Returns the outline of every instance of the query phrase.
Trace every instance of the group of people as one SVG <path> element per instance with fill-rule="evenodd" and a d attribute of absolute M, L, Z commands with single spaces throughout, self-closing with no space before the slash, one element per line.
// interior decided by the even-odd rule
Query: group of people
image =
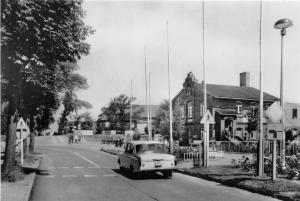
<path fill-rule="evenodd" d="M 77 133 L 74 133 L 73 129 L 70 129 L 68 136 L 68 140 L 69 144 L 74 143 L 80 143 L 82 139 L 82 135 Z"/>

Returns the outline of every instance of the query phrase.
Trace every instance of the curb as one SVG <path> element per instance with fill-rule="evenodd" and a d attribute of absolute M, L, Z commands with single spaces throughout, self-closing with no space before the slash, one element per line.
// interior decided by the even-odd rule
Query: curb
<path fill-rule="evenodd" d="M 32 193 L 33 185 L 35 181 L 36 175 L 36 171 L 32 173 L 31 172 L 30 177 L 33 177 L 31 178 L 30 179 L 30 184 L 28 186 L 28 190 L 26 192 L 25 197 L 23 201 L 29 201 L 29 199 Z M 39 166 L 40 164 L 40 159 L 38 159 L 36 170 Z"/>
<path fill-rule="evenodd" d="M 30 184 L 28 186 L 28 190 L 26 192 L 24 199 L 24 201 L 28 201 L 31 195 L 32 190 L 36 175 L 35 171 L 34 173 L 31 173 L 30 176 L 31 177 L 30 180 Z"/>
<path fill-rule="evenodd" d="M 120 153 L 118 152 L 113 150 L 109 150 L 101 148 L 100 147 L 100 151 L 114 155 L 118 155 Z"/>

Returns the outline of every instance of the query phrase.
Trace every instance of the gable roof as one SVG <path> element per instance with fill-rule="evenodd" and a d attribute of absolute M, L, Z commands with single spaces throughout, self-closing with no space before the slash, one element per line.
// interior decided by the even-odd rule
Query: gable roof
<path fill-rule="evenodd" d="M 238 86 L 222 85 L 210 84 L 206 84 L 207 91 L 207 95 L 208 94 L 216 98 L 236 99 L 238 99 L 259 100 L 260 96 L 260 90 L 257 89 L 252 87 L 242 87 Z M 278 100 L 278 98 L 274 96 L 264 92 L 264 100 L 269 100 L 271 101 Z M 198 82 L 195 86 L 199 89 L 202 90 L 203 88 L 203 84 L 198 84 Z"/>
<path fill-rule="evenodd" d="M 133 112 L 135 112 L 141 110 L 140 117 L 141 118 L 147 118 L 147 105 L 134 105 L 132 106 L 133 110 L 132 108 Z M 158 116 L 159 112 L 159 105 L 150 105 L 150 107 L 151 117 L 154 118 Z"/>

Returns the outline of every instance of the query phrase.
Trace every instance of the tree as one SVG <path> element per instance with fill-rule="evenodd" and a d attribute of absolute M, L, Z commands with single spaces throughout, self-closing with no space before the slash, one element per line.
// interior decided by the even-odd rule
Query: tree
<path fill-rule="evenodd" d="M 93 120 L 90 113 L 89 112 L 85 112 L 75 116 L 75 124 L 77 127 L 78 130 L 79 125 L 82 130 L 91 130 L 93 126 Z"/>
<path fill-rule="evenodd" d="M 76 112 L 83 107 L 88 109 L 92 107 L 92 106 L 89 102 L 81 100 L 78 99 L 76 95 L 76 91 L 80 89 L 86 89 L 88 88 L 87 79 L 84 77 L 76 73 L 73 72 L 78 69 L 78 65 L 73 63 L 66 62 L 60 64 L 58 69 L 57 70 L 58 79 L 57 79 L 60 86 L 64 89 L 63 92 L 63 99 L 62 103 L 64 107 L 59 123 L 59 127 L 58 132 L 59 134 L 63 134 L 65 130 L 65 127 L 67 122 L 67 118 L 72 112 Z"/>
<path fill-rule="evenodd" d="M 170 129 L 169 122 L 169 101 L 165 99 L 160 103 L 159 108 L 158 118 L 157 125 L 158 123 L 157 128 L 161 128 L 160 129 L 161 134 L 167 138 L 169 138 Z"/>
<path fill-rule="evenodd" d="M 167 138 L 169 138 L 170 134 L 170 127 L 169 120 L 170 122 L 169 113 L 169 102 L 168 100 L 164 100 L 160 103 L 159 108 L 158 121 L 158 125 L 157 125 L 160 129 L 161 130 L 161 134 L 165 136 Z M 179 134 L 181 134 L 183 131 L 184 126 L 184 122 L 181 117 L 182 115 L 181 116 L 180 106 L 178 105 L 174 105 L 173 116 L 173 123 L 172 121 L 173 128 L 173 137 L 177 138 L 177 134 L 175 137 L 174 134 L 174 133 Z"/>
<path fill-rule="evenodd" d="M 34 117 L 39 115 L 46 120 L 45 125 L 51 123 L 51 117 L 58 106 L 58 97 L 59 89 L 55 83 L 55 66 L 60 62 L 68 61 L 74 63 L 83 55 L 88 54 L 89 49 L 89 45 L 84 41 L 88 35 L 93 33 L 91 27 L 85 25 L 83 21 L 84 13 L 81 5 L 83 1 L 53 0 L 52 1 L 44 0 L 37 1 L 31 0 L 15 0 L 11 1 L 3 0 L 1 3 L 1 46 L 2 50 L 1 59 L 2 80 L 1 78 L 2 96 L 2 102 L 8 102 L 8 108 L 7 115 L 9 120 L 7 134 L 5 156 L 2 168 L 2 179 L 14 180 L 13 168 L 15 160 L 15 136 L 16 124 L 20 116 L 26 117 L 30 117 L 31 121 L 30 126 L 32 130 Z"/>
<path fill-rule="evenodd" d="M 126 126 L 130 120 L 130 106 L 131 102 L 135 100 L 135 97 L 131 98 L 124 94 L 122 94 L 117 97 L 111 99 L 107 107 L 104 107 L 101 109 L 103 113 L 107 116 L 107 119 L 110 123 L 110 129 L 120 129 L 123 134 Z M 138 120 L 141 112 L 142 112 L 142 110 L 138 110 L 133 112 L 132 120 Z"/>

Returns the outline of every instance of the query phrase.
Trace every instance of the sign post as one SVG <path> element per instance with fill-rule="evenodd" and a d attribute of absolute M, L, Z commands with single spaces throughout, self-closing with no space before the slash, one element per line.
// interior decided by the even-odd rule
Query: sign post
<path fill-rule="evenodd" d="M 24 147 L 23 143 L 24 139 L 26 139 L 30 132 L 29 133 L 29 128 L 23 119 L 24 118 L 20 118 L 20 119 L 17 124 L 17 131 L 16 135 L 17 137 L 20 141 L 20 145 L 21 161 L 22 166 L 24 163 L 24 154 L 23 145 Z M 19 131 L 19 137 L 17 134 Z"/>
<path fill-rule="evenodd" d="M 275 181 L 276 179 L 276 139 L 274 139 L 273 142 L 273 152 L 272 156 L 273 154 L 272 161 L 273 159 L 272 164 L 272 180 Z"/>
<path fill-rule="evenodd" d="M 204 167 L 208 167 L 209 165 L 209 155 L 208 157 L 209 149 L 209 125 L 211 124 L 215 124 L 215 123 L 214 119 L 209 110 L 207 110 L 200 122 L 202 124 L 204 124 Z"/>
<path fill-rule="evenodd" d="M 265 137 L 268 141 L 269 140 L 273 141 L 272 161 L 272 180 L 275 181 L 276 179 L 276 146 L 277 140 L 282 140 L 284 137 L 283 132 L 283 125 L 279 123 L 269 123 L 266 130 Z"/>
<path fill-rule="evenodd" d="M 23 140 L 25 140 L 21 137 L 22 135 L 22 129 L 20 129 L 20 144 L 21 158 L 21 163 L 23 166 L 24 162 L 24 154 L 23 151 L 24 153 L 23 146 Z"/>

